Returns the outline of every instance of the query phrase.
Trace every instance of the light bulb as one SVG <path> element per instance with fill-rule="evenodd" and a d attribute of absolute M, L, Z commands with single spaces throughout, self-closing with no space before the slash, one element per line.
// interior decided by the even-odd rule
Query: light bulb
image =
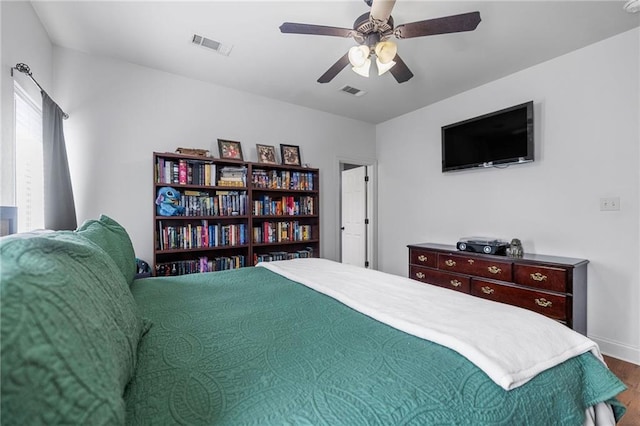
<path fill-rule="evenodd" d="M 375 47 L 375 53 L 380 62 L 384 64 L 387 64 L 393 61 L 397 53 L 397 46 L 394 42 L 388 41 L 384 41 L 382 42 L 378 42 Z"/>
<path fill-rule="evenodd" d="M 381 75 L 385 73 L 391 69 L 396 63 L 395 61 L 392 61 L 388 63 L 382 63 L 377 57 L 376 59 L 376 63 L 378 70 L 378 75 Z"/>
<path fill-rule="evenodd" d="M 368 47 L 363 45 L 355 46 L 349 49 L 348 57 L 350 62 L 353 67 L 362 67 L 368 59 L 370 52 Z"/>
<path fill-rule="evenodd" d="M 356 67 L 357 66 L 352 67 L 352 70 L 356 73 L 364 77 L 369 77 L 369 72 L 371 63 L 371 59 L 366 58 L 363 65 Z"/>

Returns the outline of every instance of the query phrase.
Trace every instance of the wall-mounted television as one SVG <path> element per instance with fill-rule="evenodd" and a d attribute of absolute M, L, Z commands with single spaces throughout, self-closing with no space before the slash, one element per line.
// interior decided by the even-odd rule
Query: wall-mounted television
<path fill-rule="evenodd" d="M 534 161 L 534 123 L 533 100 L 525 103 L 486 114 L 442 127 L 442 172 L 482 167 L 505 166 L 515 163 L 524 163 Z"/>

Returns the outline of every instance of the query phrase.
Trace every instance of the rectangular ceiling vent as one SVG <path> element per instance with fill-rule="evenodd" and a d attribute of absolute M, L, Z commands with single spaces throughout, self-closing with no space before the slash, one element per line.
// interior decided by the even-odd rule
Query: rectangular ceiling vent
<path fill-rule="evenodd" d="M 233 46 L 228 46 L 214 40 L 195 34 L 194 34 L 192 38 L 192 43 L 215 51 L 225 56 L 229 56 Z"/>
<path fill-rule="evenodd" d="M 343 92 L 357 97 L 362 96 L 367 93 L 365 91 L 352 87 L 348 85 L 346 85 L 339 89 L 339 90 Z"/>

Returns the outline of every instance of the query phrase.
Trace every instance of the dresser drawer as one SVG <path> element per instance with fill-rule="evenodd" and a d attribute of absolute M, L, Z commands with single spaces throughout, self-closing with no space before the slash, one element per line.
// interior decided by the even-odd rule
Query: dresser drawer
<path fill-rule="evenodd" d="M 488 281 L 473 279 L 471 285 L 471 294 L 483 298 L 505 303 L 527 309 L 537 312 L 551 318 L 562 321 L 567 321 L 566 308 L 567 299 L 566 296 L 547 293 L 520 288 L 514 286 Z"/>
<path fill-rule="evenodd" d="M 568 274 L 566 269 L 532 265 L 514 265 L 514 282 L 524 285 L 532 287 L 560 292 L 571 292 L 567 285 L 568 281 Z"/>
<path fill-rule="evenodd" d="M 410 251 L 410 264 L 425 266 L 430 267 L 436 267 L 437 263 L 437 253 L 430 251 L 411 248 Z"/>
<path fill-rule="evenodd" d="M 466 293 L 470 293 L 470 279 L 469 277 L 452 274 L 432 269 L 423 268 L 412 265 L 410 268 L 410 278 L 412 278 L 427 283 Z"/>
<path fill-rule="evenodd" d="M 504 262 L 485 259 L 469 256 L 449 254 L 439 254 L 438 259 L 438 269 L 488 278 L 505 281 L 511 281 L 512 277 L 512 264 L 509 262 Z"/>

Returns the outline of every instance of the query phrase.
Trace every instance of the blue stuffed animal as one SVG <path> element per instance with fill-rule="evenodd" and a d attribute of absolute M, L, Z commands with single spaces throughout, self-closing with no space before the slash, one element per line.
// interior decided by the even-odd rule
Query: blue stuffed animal
<path fill-rule="evenodd" d="M 171 187 L 163 187 L 158 190 L 158 196 L 155 202 L 157 206 L 157 214 L 163 216 L 176 216 L 182 214 L 184 211 L 184 207 L 180 205 L 180 192 Z"/>

